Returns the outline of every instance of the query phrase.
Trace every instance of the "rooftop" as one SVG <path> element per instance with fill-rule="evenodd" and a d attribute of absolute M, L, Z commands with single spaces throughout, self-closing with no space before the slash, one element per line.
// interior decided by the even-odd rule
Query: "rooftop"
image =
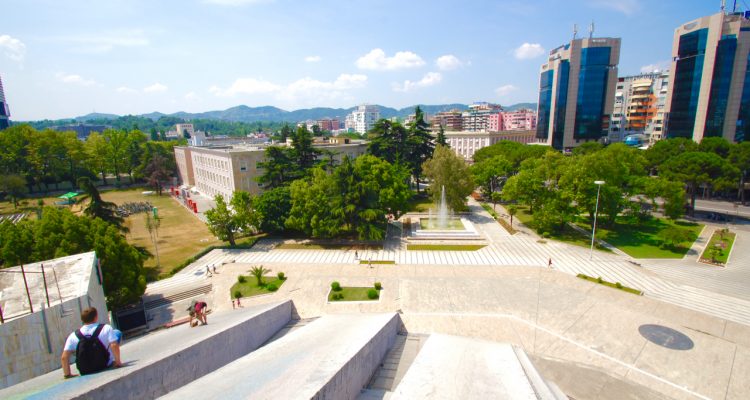
<path fill-rule="evenodd" d="M 23 267 L 32 303 L 37 307 L 42 303 L 46 303 L 48 293 L 50 304 L 55 304 L 86 295 L 88 291 L 91 268 L 97 258 L 94 252 L 89 252 L 23 265 Z M 24 315 L 30 313 L 29 302 L 24 283 L 24 275 L 21 270 L 21 265 L 0 270 L 0 305 L 5 320 Z M 45 280 L 46 278 L 47 293 L 45 293 Z"/>

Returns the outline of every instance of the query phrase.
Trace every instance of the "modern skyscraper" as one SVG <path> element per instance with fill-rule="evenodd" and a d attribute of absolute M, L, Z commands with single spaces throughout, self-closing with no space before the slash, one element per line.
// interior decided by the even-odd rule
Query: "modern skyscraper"
<path fill-rule="evenodd" d="M 2 130 L 9 127 L 9 120 L 10 114 L 8 106 L 6 102 L 2 81 L 0 76 L 0 130 Z"/>
<path fill-rule="evenodd" d="M 548 62 L 541 67 L 539 99 L 538 105 L 537 140 L 560 150 L 569 149 L 588 141 L 598 141 L 608 135 L 610 116 L 612 114 L 621 42 L 621 38 L 590 38 L 574 39 L 569 43 L 552 50 L 549 55 Z"/>
<path fill-rule="evenodd" d="M 680 26 L 675 30 L 669 82 L 669 96 L 667 100 L 667 137 L 685 137 L 700 142 L 704 137 L 719 136 L 731 141 L 742 141 L 750 135 L 750 80 L 748 76 L 748 55 L 750 51 L 750 21 L 741 13 L 726 13 L 722 11 L 714 15 L 703 17 Z"/>

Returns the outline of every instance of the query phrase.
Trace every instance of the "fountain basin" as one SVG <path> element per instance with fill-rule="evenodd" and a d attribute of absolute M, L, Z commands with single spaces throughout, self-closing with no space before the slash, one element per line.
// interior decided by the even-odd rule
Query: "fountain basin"
<path fill-rule="evenodd" d="M 442 229 L 433 227 L 434 221 L 427 217 L 420 217 L 417 223 L 412 223 L 412 228 L 409 234 L 409 240 L 474 240 L 482 238 L 474 226 L 468 219 L 453 217 L 448 219 L 448 228 Z"/>

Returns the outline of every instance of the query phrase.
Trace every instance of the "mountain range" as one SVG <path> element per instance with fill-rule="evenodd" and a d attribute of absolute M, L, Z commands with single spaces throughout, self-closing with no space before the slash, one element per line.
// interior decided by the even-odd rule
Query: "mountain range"
<path fill-rule="evenodd" d="M 241 105 L 224 110 L 220 110 L 197 113 L 178 112 L 170 114 L 155 112 L 139 115 L 141 117 L 148 118 L 155 121 L 164 116 L 181 118 L 186 120 L 199 119 L 205 119 L 252 123 L 261 121 L 266 122 L 295 122 L 337 117 L 342 119 L 357 107 L 345 108 L 329 108 L 321 107 L 288 111 L 272 106 L 250 107 Z M 378 105 L 382 119 L 394 117 L 405 118 L 414 112 L 414 106 L 397 109 Z M 468 105 L 456 103 L 452 104 L 430 105 L 419 105 L 426 114 L 433 114 L 454 109 L 464 110 L 468 109 Z M 98 120 L 118 119 L 120 115 L 113 114 L 91 113 L 74 119 L 80 122 Z M 536 103 L 520 103 L 503 107 L 507 112 L 523 108 L 537 109 Z"/>

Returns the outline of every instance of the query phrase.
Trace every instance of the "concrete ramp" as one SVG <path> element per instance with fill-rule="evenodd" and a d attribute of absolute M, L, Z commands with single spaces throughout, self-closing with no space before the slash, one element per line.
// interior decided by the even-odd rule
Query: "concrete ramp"
<path fill-rule="evenodd" d="M 139 399 L 156 398 L 191 382 L 257 349 L 290 321 L 292 310 L 292 301 L 286 301 L 208 315 L 208 325 L 193 328 L 183 325 L 148 335 L 123 344 L 121 351 L 124 367 L 86 376 L 65 380 L 60 369 L 0 391 L 0 399 L 26 398 L 39 399 Z"/>
<path fill-rule="evenodd" d="M 485 341 L 477 339 L 439 334 L 431 334 L 396 389 L 386 397 L 390 399 L 467 399 L 521 399 L 528 400 L 565 398 L 554 392 L 538 375 L 535 370 L 527 371 L 532 365 L 524 358 L 520 359 L 512 345 Z"/>
<path fill-rule="evenodd" d="M 380 364 L 385 354 L 394 342 L 399 326 L 399 319 L 396 313 L 382 314 L 329 315 L 320 318 L 301 328 L 292 332 L 248 355 L 194 382 L 166 395 L 166 399 L 345 399 L 355 399 Z"/>

